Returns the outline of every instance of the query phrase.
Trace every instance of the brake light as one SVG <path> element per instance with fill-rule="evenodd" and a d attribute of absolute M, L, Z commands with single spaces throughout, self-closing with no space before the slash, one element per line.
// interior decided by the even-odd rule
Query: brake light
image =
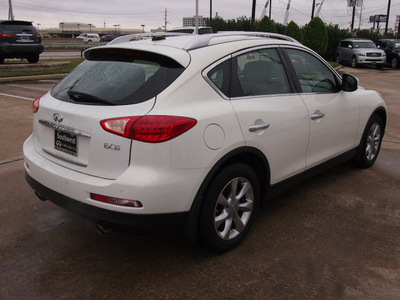
<path fill-rule="evenodd" d="M 40 97 L 39 97 L 33 101 L 32 107 L 33 113 L 36 113 L 39 109 L 40 100 L 42 96 Z"/>
<path fill-rule="evenodd" d="M 139 141 L 151 143 L 161 143 L 172 139 L 182 134 L 195 126 L 197 123 L 196 119 L 178 116 L 171 116 L 149 115 L 150 116 L 134 117 L 127 117 L 104 120 L 100 122 L 103 129 L 109 132 L 128 138 Z"/>
<path fill-rule="evenodd" d="M 0 38 L 12 38 L 13 36 L 13 34 L 0 34 Z"/>
<path fill-rule="evenodd" d="M 131 200 L 118 198 L 101 195 L 92 193 L 90 195 L 91 199 L 102 202 L 116 205 L 130 207 L 134 207 L 138 208 L 143 207 L 142 203 L 139 201 L 135 200 Z"/>
<path fill-rule="evenodd" d="M 39 34 L 35 35 L 36 38 L 41 39 L 43 37 Z"/>

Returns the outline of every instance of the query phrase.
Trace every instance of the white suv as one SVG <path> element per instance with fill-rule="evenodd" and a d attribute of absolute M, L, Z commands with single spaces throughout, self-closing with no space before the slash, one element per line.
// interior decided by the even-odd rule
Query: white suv
<path fill-rule="evenodd" d="M 33 133 L 24 144 L 26 179 L 39 197 L 86 216 L 103 225 L 124 225 L 172 230 L 176 224 L 190 237 L 197 237 L 204 245 L 220 251 L 232 249 L 242 241 L 251 226 L 260 201 L 276 189 L 328 162 L 351 159 L 362 168 L 371 167 L 378 155 L 387 120 L 386 105 L 378 93 L 358 87 L 358 80 L 350 75 L 340 76 L 330 65 L 314 52 L 290 38 L 276 34 L 233 32 L 217 34 L 157 37 L 147 40 L 129 42 L 130 36 L 118 38 L 105 46 L 90 49 L 85 52 L 86 60 L 46 94 L 33 102 Z"/>

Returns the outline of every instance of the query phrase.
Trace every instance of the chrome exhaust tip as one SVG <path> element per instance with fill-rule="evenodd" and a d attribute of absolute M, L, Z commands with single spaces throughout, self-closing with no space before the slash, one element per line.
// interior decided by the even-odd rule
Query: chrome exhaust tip
<path fill-rule="evenodd" d="M 110 233 L 111 231 L 112 233 L 112 229 L 109 228 L 101 224 L 96 224 L 96 229 L 97 231 L 100 236 L 104 236 Z"/>
<path fill-rule="evenodd" d="M 34 192 L 37 197 L 42 201 L 47 201 L 47 199 L 40 194 L 36 191 Z"/>

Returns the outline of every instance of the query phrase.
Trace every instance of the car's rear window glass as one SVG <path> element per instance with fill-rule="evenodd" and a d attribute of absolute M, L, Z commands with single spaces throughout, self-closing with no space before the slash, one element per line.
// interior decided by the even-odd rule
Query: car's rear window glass
<path fill-rule="evenodd" d="M 154 97 L 170 85 L 183 72 L 184 68 L 174 60 L 164 56 L 146 52 L 125 50 L 105 49 L 97 51 L 89 52 L 86 56 L 88 59 L 81 64 L 55 86 L 51 91 L 51 95 L 57 99 L 69 102 L 75 102 L 83 104 L 96 104 L 125 105 L 143 102 Z"/>
<path fill-rule="evenodd" d="M 0 23 L 0 28 L 3 30 L 10 32 L 18 32 L 22 31 L 29 32 L 36 32 L 36 30 L 30 22 L 18 21 L 4 21 Z"/>

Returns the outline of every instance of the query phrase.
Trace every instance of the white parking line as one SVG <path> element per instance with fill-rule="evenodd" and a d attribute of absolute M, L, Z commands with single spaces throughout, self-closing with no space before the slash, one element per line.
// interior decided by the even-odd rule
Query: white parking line
<path fill-rule="evenodd" d="M 2 96 L 12 97 L 25 100 L 34 101 L 35 99 L 25 97 L 13 95 L 2 93 L 0 93 L 1 97 Z"/>

